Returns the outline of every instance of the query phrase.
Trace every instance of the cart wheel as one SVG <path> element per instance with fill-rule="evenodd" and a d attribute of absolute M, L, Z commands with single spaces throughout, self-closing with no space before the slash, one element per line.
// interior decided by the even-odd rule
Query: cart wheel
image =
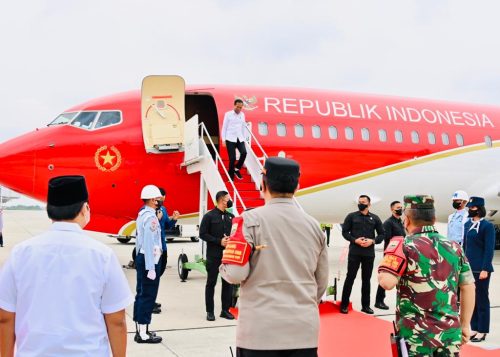
<path fill-rule="evenodd" d="M 188 262 L 187 254 L 180 254 L 178 260 L 178 273 L 180 278 L 182 282 L 185 282 L 187 278 L 189 273 L 189 269 L 185 269 L 183 264 Z"/>
<path fill-rule="evenodd" d="M 189 238 L 192 240 L 190 241 L 194 242 L 198 242 L 199 240 L 199 238 L 194 236 Z"/>
<path fill-rule="evenodd" d="M 124 237 L 120 238 L 117 238 L 117 240 L 121 243 L 125 244 L 127 243 L 132 239 L 129 237 Z"/>

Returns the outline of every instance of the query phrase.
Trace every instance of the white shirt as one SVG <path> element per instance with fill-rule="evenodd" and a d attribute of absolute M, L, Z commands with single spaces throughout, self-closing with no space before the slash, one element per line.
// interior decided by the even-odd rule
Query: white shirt
<path fill-rule="evenodd" d="M 224 118 L 222 130 L 222 140 L 224 141 L 237 142 L 238 138 L 240 142 L 244 142 L 247 136 L 247 132 L 244 113 L 241 110 L 238 114 L 233 110 L 226 112 Z"/>
<path fill-rule="evenodd" d="M 13 248 L 11 255 L 0 272 L 0 308 L 16 313 L 15 328 L 17 351 L 16 356 L 110 356 L 109 343 L 103 314 L 120 311 L 133 302 L 133 297 L 121 267 L 113 251 L 108 247 L 86 235 L 77 223 L 54 222 L 51 230 L 19 244 Z"/>
<path fill-rule="evenodd" d="M 468 219 L 468 212 L 465 208 L 461 210 L 457 210 L 453 213 L 449 215 L 448 219 L 447 236 L 449 240 L 462 244 L 464 235 L 464 226 Z"/>

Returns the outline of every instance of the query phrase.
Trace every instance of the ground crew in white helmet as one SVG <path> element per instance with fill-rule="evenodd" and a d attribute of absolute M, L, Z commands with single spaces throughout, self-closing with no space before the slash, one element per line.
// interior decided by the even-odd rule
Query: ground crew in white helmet
<path fill-rule="evenodd" d="M 469 199 L 468 194 L 462 190 L 457 190 L 452 196 L 452 205 L 455 210 L 455 212 L 449 215 L 448 219 L 447 236 L 449 240 L 462 244 L 463 240 L 464 232 L 464 226 L 468 218 L 468 212 L 466 208 L 466 205 Z"/>
<path fill-rule="evenodd" d="M 163 199 L 160 190 L 155 185 L 146 185 L 141 192 L 141 198 L 144 203 L 144 208 L 140 210 L 136 223 L 136 251 L 137 293 L 135 298 L 133 318 L 136 323 L 136 334 L 134 340 L 139 343 L 159 343 L 163 340 L 153 332 L 149 332 L 149 326 L 159 286 L 160 270 L 159 260 L 162 252 L 161 245 L 161 230 L 158 219 L 155 212 L 159 205 L 159 201 Z"/>

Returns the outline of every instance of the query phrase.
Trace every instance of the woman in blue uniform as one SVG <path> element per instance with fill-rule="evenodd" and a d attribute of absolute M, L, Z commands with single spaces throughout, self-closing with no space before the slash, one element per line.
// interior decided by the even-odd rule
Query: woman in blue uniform
<path fill-rule="evenodd" d="M 464 230 L 464 242 L 465 252 L 470 264 L 475 279 L 476 291 L 476 299 L 475 306 L 471 322 L 471 342 L 480 342 L 485 340 L 487 333 L 489 334 L 490 316 L 489 286 L 491 274 L 493 271 L 492 259 L 493 260 L 495 245 L 495 232 L 493 224 L 484 219 L 486 212 L 484 199 L 480 197 L 471 197 L 467 204 L 470 219 L 465 223 Z"/>

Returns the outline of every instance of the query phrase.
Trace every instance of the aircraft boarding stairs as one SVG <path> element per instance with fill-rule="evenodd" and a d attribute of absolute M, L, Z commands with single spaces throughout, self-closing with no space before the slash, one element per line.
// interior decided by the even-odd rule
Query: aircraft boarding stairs
<path fill-rule="evenodd" d="M 260 191 L 260 182 L 263 165 L 267 155 L 249 128 L 247 127 L 250 139 L 245 142 L 247 153 L 244 167 L 240 170 L 244 179 L 231 181 L 228 172 L 228 166 L 227 151 L 221 147 L 224 157 L 219 153 L 204 123 L 199 123 L 197 114 L 186 122 L 184 136 L 185 151 L 184 166 L 189 174 L 200 173 L 200 182 L 199 213 L 200 220 L 208 210 L 209 196 L 215 204 L 215 197 L 218 191 L 227 191 L 233 202 L 232 213 L 237 216 L 247 209 L 261 206 L 265 203 Z M 186 280 L 190 270 L 196 270 L 206 274 L 203 257 L 195 256 L 195 262 L 189 262 L 186 254 L 182 253 L 178 260 L 178 273 L 182 281 Z M 252 148 L 251 141 L 252 140 L 262 156 L 258 157 Z M 206 245 L 202 242 L 203 250 Z"/>

